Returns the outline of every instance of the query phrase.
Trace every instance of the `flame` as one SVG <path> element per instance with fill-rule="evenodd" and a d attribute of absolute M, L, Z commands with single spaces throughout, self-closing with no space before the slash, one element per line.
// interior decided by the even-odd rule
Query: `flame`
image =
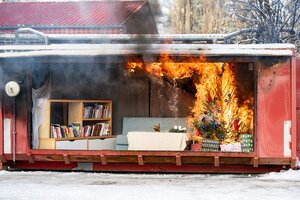
<path fill-rule="evenodd" d="M 197 91 L 195 95 L 196 100 L 188 120 L 189 125 L 191 126 L 195 120 L 201 120 L 201 117 L 208 107 L 207 103 L 208 99 L 214 99 L 209 101 L 209 112 L 214 113 L 214 116 L 207 116 L 211 120 L 215 120 L 224 123 L 223 125 L 225 130 L 223 142 L 226 143 L 230 143 L 235 142 L 241 133 L 253 133 L 253 97 L 247 99 L 239 106 L 239 99 L 238 88 L 236 78 L 236 66 L 234 63 L 212 62 L 207 62 L 204 57 L 195 58 L 187 57 L 185 62 L 174 62 L 169 55 L 165 54 L 166 55 L 161 55 L 158 62 L 145 63 L 140 60 L 129 60 L 127 63 L 127 68 L 129 72 L 133 72 L 138 69 L 156 77 L 161 77 L 166 76 L 175 80 L 178 79 L 188 78 L 196 74 L 199 79 L 194 83 Z M 235 120 L 238 125 L 238 131 L 234 126 Z"/>

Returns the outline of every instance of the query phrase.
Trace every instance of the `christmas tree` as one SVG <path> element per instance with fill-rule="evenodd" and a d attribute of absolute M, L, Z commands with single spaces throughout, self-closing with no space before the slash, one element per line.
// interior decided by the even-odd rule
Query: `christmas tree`
<path fill-rule="evenodd" d="M 196 95 L 197 99 L 196 104 L 197 109 L 193 111 L 196 116 L 192 124 L 195 129 L 196 136 L 201 136 L 208 139 L 223 140 L 224 143 L 230 143 L 236 141 L 238 137 L 239 126 L 241 122 L 239 120 L 239 110 L 237 94 L 237 88 L 235 80 L 235 66 L 227 64 L 216 64 L 214 65 L 206 66 L 206 70 L 202 70 L 200 81 L 198 88 L 198 92 Z"/>
<path fill-rule="evenodd" d="M 196 128 L 196 136 L 200 135 L 205 138 L 210 139 L 217 139 L 222 140 L 225 138 L 225 134 L 226 130 L 225 131 L 224 126 L 225 126 L 224 121 L 219 120 L 221 119 L 220 114 L 221 116 L 221 109 L 218 103 L 219 99 L 216 97 L 212 98 L 210 94 L 206 94 L 206 101 L 203 101 L 203 107 L 205 111 L 201 112 L 199 118 L 193 122 L 194 127 Z"/>

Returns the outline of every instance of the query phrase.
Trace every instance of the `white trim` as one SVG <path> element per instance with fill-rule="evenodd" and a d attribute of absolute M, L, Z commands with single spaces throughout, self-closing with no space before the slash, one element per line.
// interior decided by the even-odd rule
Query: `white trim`
<path fill-rule="evenodd" d="M 288 120 L 284 121 L 284 152 L 283 152 L 285 157 L 291 157 L 291 145 L 290 147 L 291 143 L 291 120 Z"/>
<path fill-rule="evenodd" d="M 4 153 L 7 154 L 11 154 L 11 119 L 9 118 L 5 118 L 4 121 Z"/>
<path fill-rule="evenodd" d="M 16 57 L 61 56 L 90 56 L 113 55 L 143 55 L 148 54 L 152 55 L 159 54 L 184 55 L 194 55 L 217 56 L 293 56 L 294 52 L 295 46 L 291 44 L 275 44 L 253 45 L 255 44 L 247 45 L 226 45 L 216 44 L 212 45 L 196 44 L 153 44 L 148 44 L 63 44 L 41 45 L 6 45 L 0 46 L 0 58 Z"/>

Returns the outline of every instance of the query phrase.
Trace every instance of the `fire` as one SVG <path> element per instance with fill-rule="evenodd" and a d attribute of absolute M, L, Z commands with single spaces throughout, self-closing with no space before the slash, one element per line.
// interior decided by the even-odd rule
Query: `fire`
<path fill-rule="evenodd" d="M 166 76 L 175 80 L 192 77 L 196 74 L 198 78 L 194 83 L 197 91 L 195 95 L 196 100 L 188 120 L 189 125 L 199 131 L 203 135 L 212 139 L 219 139 L 223 140 L 223 143 L 231 143 L 236 141 L 240 133 L 253 133 L 253 97 L 247 99 L 241 104 L 239 100 L 238 88 L 236 78 L 236 66 L 234 63 L 212 62 L 207 62 L 204 57 L 194 58 L 188 57 L 185 62 L 174 62 L 169 55 L 161 55 L 158 62 L 145 63 L 140 60 L 136 60 L 128 61 L 127 68 L 131 73 L 138 69 L 156 77 L 161 77 Z"/>

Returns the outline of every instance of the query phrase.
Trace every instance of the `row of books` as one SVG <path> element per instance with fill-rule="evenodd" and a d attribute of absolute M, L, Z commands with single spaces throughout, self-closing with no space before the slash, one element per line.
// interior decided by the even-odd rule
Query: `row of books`
<path fill-rule="evenodd" d="M 110 129 L 109 124 L 105 123 L 96 123 L 98 124 L 91 125 L 87 125 L 83 127 L 83 132 L 85 137 L 92 136 L 106 136 L 110 134 Z"/>
<path fill-rule="evenodd" d="M 84 118 L 109 118 L 110 116 L 110 106 L 101 104 L 96 104 L 92 106 L 85 106 L 84 109 Z"/>
<path fill-rule="evenodd" d="M 110 135 L 110 128 L 109 124 L 103 123 L 99 123 L 92 125 L 86 125 L 82 127 L 81 128 L 79 123 L 74 123 L 67 125 L 51 124 L 51 133 L 50 137 L 53 138 L 67 138 L 80 137 L 99 136 L 103 136 Z"/>
<path fill-rule="evenodd" d="M 66 125 L 55 124 L 51 124 L 51 133 L 50 137 L 53 138 L 66 138 L 77 137 L 81 137 L 80 134 L 80 123 L 74 123 Z"/>

